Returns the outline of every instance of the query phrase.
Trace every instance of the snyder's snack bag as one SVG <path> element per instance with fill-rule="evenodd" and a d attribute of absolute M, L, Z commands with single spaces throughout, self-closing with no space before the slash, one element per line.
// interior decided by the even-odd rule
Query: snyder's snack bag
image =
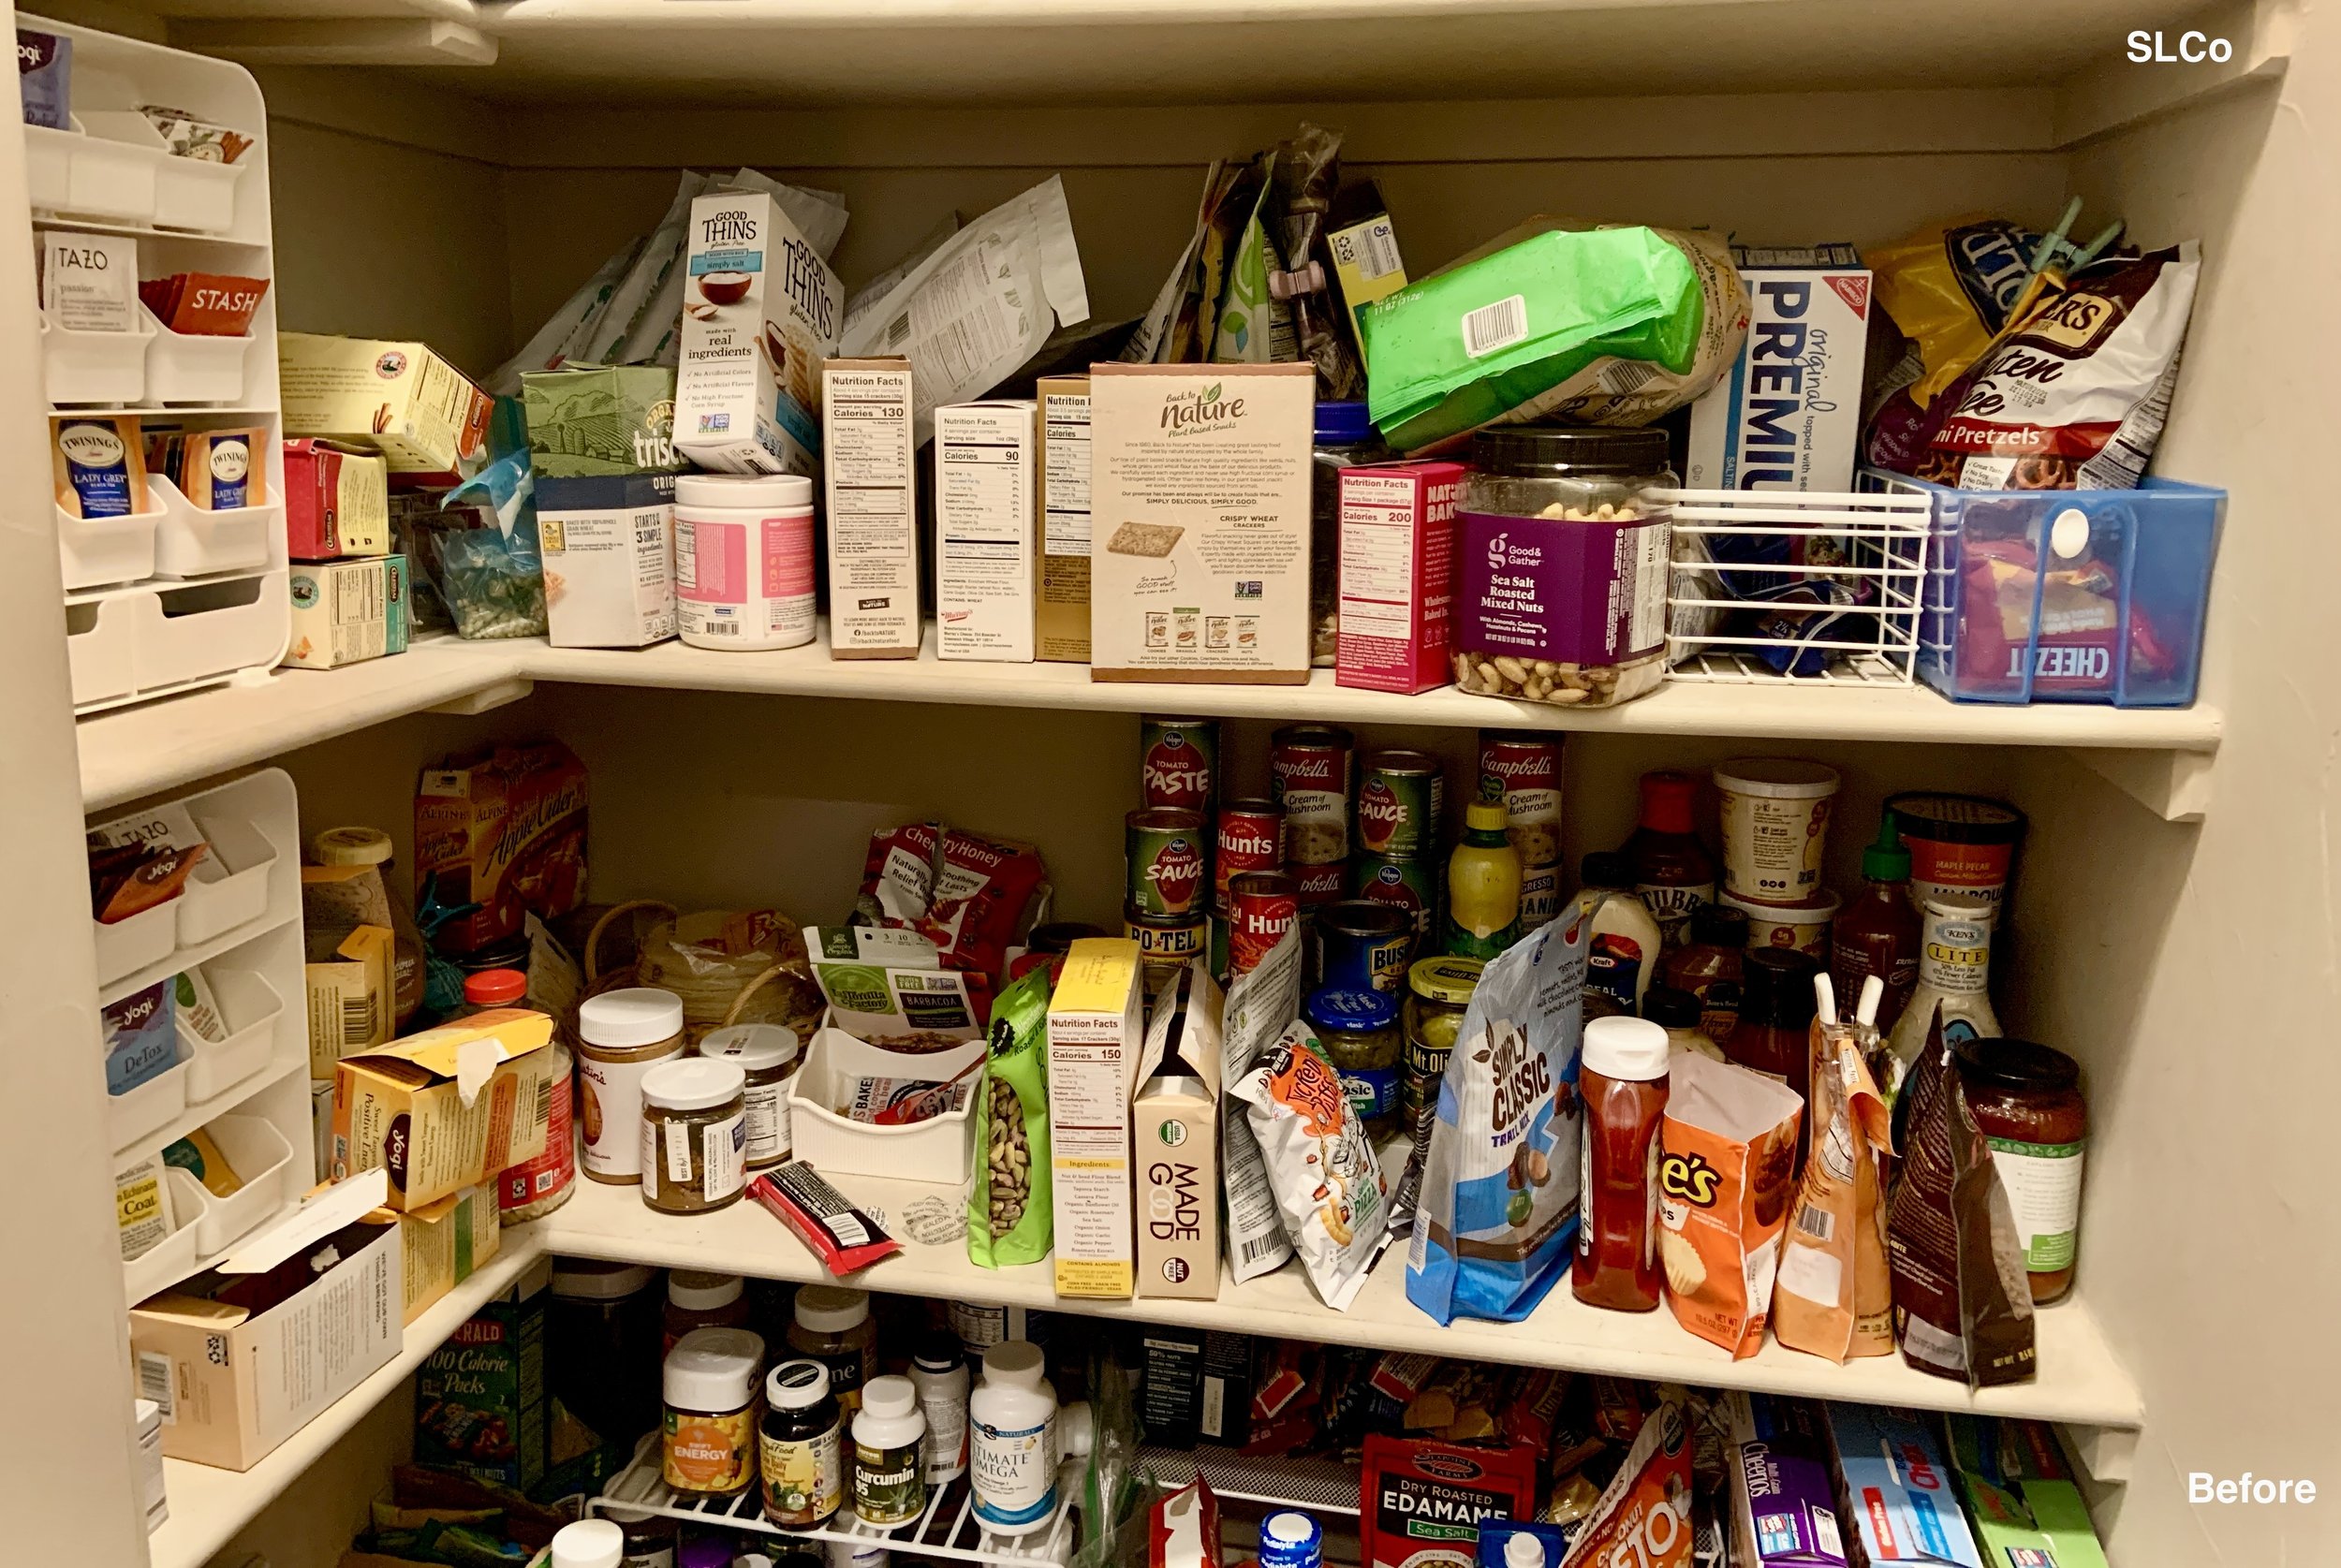
<path fill-rule="evenodd" d="M 994 1004 L 988 1037 L 988 1057 L 973 1116 L 978 1160 L 968 1200 L 967 1243 L 970 1261 L 984 1268 L 1036 1262 L 1048 1255 L 1053 1243 L 1047 1082 L 1047 1022 L 1050 995 L 1049 970 L 1044 964 L 1009 986 Z"/>
<path fill-rule="evenodd" d="M 1649 1414 L 1612 1479 L 1577 1533 L 1561 1568 L 1609 1568 L 1631 1563 L 1632 1568 L 1689 1568 L 1693 1561 L 1692 1444 L 1688 1420 L 1682 1404 L 1670 1398 Z"/>
<path fill-rule="evenodd" d="M 1466 1012 L 1440 1083 L 1413 1228 L 1406 1283 L 1408 1298 L 1442 1325 L 1461 1314 L 1513 1322 L 1529 1315 L 1567 1268 L 1567 1247 L 1577 1221 L 1582 1119 L 1576 1086 L 1589 923 L 1582 913 L 1551 924 L 1488 962 Z"/>
<path fill-rule="evenodd" d="M 1248 1106 L 1247 1120 L 1260 1149 L 1286 1232 L 1322 1300 L 1336 1311 L 1347 1309 L 1387 1240 L 1389 1218 L 1388 1188 L 1364 1126 L 1338 1075 L 1305 1025 L 1294 1022 L 1233 1090 Z"/>
<path fill-rule="evenodd" d="M 1671 1086 L 1662 1127 L 1658 1246 L 1671 1309 L 1685 1328 L 1745 1358 L 1759 1351 L 1793 1186 L 1802 1098 L 1768 1076 L 1684 1051 L 1671 1059 Z"/>
<path fill-rule="evenodd" d="M 1825 1025 L 1816 1018 L 1809 1033 L 1812 1137 L 1792 1222 L 1785 1238 L 1772 1306 L 1774 1332 L 1783 1344 L 1842 1363 L 1850 1356 L 1892 1355 L 1892 1284 L 1886 1255 L 1885 1209 L 1878 1173 L 1878 1154 L 1891 1151 L 1891 1116 L 1868 1069 L 1855 1027 Z"/>

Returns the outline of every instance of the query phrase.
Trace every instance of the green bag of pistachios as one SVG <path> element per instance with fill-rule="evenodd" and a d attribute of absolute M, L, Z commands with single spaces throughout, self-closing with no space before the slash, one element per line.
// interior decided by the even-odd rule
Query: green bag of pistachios
<path fill-rule="evenodd" d="M 994 1002 L 987 1042 L 988 1056 L 974 1112 L 976 1162 L 969 1199 L 967 1236 L 970 1261 L 980 1267 L 995 1268 L 1037 1262 L 1050 1254 L 1053 1242 L 1049 1118 L 1047 1103 L 1047 1021 L 1051 993 L 1049 969 L 1044 963 L 1009 986 Z"/>

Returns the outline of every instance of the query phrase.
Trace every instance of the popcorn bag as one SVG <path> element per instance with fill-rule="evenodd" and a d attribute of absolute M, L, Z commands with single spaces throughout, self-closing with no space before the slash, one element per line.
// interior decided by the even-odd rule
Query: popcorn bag
<path fill-rule="evenodd" d="M 1658 1245 L 1671 1309 L 1682 1326 L 1745 1359 L 1760 1349 L 1791 1198 L 1803 1101 L 1792 1090 L 1767 1076 L 1695 1054 L 1678 1051 L 1671 1060 L 1671 1087 L 1662 1128 Z"/>

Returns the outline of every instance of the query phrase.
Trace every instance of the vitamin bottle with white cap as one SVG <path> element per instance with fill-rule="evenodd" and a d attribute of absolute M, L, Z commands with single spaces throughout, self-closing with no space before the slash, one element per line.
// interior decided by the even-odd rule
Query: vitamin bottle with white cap
<path fill-rule="evenodd" d="M 550 1546 L 550 1568 L 619 1568 L 625 1549 L 625 1536 L 618 1523 L 603 1518 L 590 1518 L 565 1525 L 554 1534 Z"/>
<path fill-rule="evenodd" d="M 681 639 L 691 646 L 733 651 L 769 651 L 801 646 L 813 640 L 816 631 L 815 538 L 813 482 L 806 476 L 684 474 L 676 476 L 674 511 L 676 589 Z"/>

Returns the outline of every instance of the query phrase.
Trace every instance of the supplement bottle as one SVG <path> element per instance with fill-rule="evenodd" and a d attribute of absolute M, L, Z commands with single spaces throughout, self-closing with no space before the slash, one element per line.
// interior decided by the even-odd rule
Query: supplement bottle
<path fill-rule="evenodd" d="M 764 1353 L 763 1341 L 752 1332 L 736 1328 L 701 1328 L 685 1335 L 666 1358 L 663 1381 L 664 1404 L 662 1477 L 671 1488 L 696 1496 L 727 1497 L 744 1491 L 756 1476 L 758 1439 L 756 1404 Z"/>
<path fill-rule="evenodd" d="M 928 1486 L 938 1486 L 966 1473 L 971 1375 L 954 1337 L 938 1331 L 928 1334 L 920 1344 L 909 1374 L 926 1427 L 924 1471 Z"/>
<path fill-rule="evenodd" d="M 1059 1456 L 1056 1428 L 1058 1410 L 1055 1391 L 1043 1375 L 1043 1358 L 1038 1346 L 1024 1341 L 1005 1341 L 984 1352 L 982 1378 L 976 1385 L 970 1399 L 970 1481 L 976 1516 L 983 1529 L 999 1534 L 1021 1535 L 1042 1529 L 1056 1511 L 1055 1476 Z"/>
<path fill-rule="evenodd" d="M 787 1339 L 789 1348 L 798 1355 L 818 1360 L 830 1369 L 832 1392 L 848 1417 L 861 1407 L 862 1387 L 876 1374 L 876 1330 L 870 1317 L 868 1293 L 839 1286 L 805 1285 L 796 1295 Z"/>
<path fill-rule="evenodd" d="M 844 1499 L 842 1414 L 830 1390 L 828 1370 L 817 1360 L 798 1359 L 782 1362 L 768 1374 L 765 1387 L 767 1409 L 760 1428 L 759 1460 L 764 1515 L 771 1522 L 783 1528 L 804 1529 L 822 1525 L 836 1514 Z"/>
<path fill-rule="evenodd" d="M 891 1526 L 917 1519 L 926 1507 L 927 1490 L 923 1473 L 924 1417 L 918 1412 L 916 1389 L 908 1378 L 890 1375 L 872 1378 L 861 1388 L 861 1405 L 852 1421 L 855 1511 L 860 1520 L 875 1526 Z"/>

